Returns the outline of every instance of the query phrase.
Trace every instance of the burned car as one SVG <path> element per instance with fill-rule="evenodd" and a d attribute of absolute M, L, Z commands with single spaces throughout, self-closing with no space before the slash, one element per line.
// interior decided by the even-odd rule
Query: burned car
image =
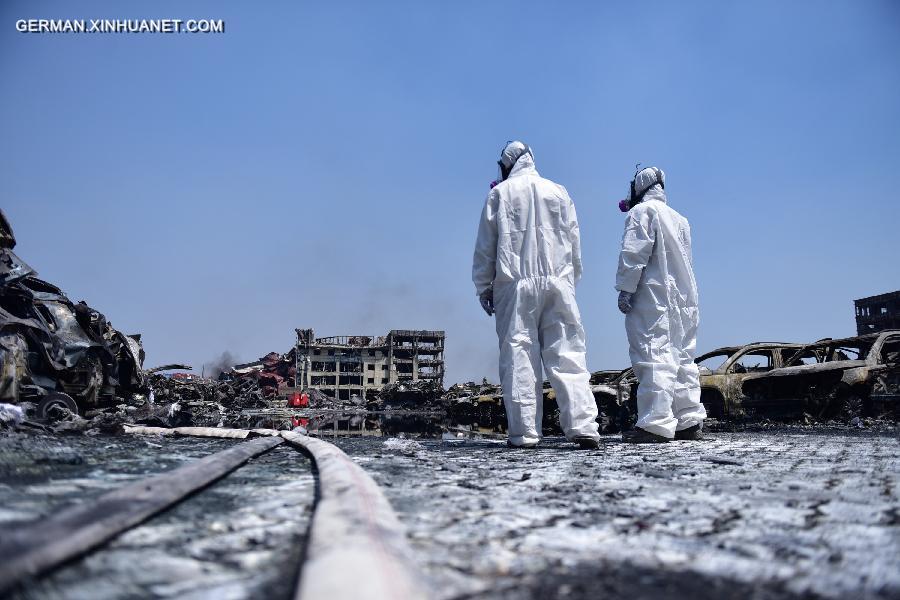
<path fill-rule="evenodd" d="M 742 386 L 745 379 L 754 374 L 765 373 L 786 365 L 789 360 L 803 348 L 802 344 L 771 342 L 757 342 L 741 346 L 719 348 L 698 357 L 695 361 L 698 365 L 701 389 L 701 401 L 704 405 L 709 417 L 721 419 L 744 416 L 753 406 L 753 400 L 744 396 Z"/>
<path fill-rule="evenodd" d="M 752 400 L 745 397 L 742 391 L 742 382 L 754 373 L 764 373 L 783 366 L 803 349 L 803 344 L 772 342 L 758 342 L 740 346 L 722 347 L 697 357 L 701 390 L 701 398 L 709 417 L 718 419 L 739 417 L 745 414 L 749 402 L 752 406 Z M 636 417 L 636 395 L 638 382 L 632 367 L 621 371 L 598 371 L 592 375 L 591 383 L 601 416 L 601 426 L 606 433 L 631 428 Z M 811 354 L 815 356 L 815 350 L 808 350 L 800 353 L 804 356 Z"/>
<path fill-rule="evenodd" d="M 605 370 L 593 372 L 590 379 L 590 384 L 598 409 L 600 429 L 601 433 L 615 433 L 631 428 L 636 418 L 636 397 L 637 379 L 632 368 L 621 370 Z"/>
<path fill-rule="evenodd" d="M 743 392 L 753 409 L 779 413 L 804 412 L 820 418 L 829 418 L 879 415 L 886 412 L 897 415 L 897 405 L 900 400 L 900 330 L 887 330 L 882 332 L 841 339 L 824 339 L 799 349 L 786 363 L 784 367 L 746 377 L 743 384 Z"/>
<path fill-rule="evenodd" d="M 83 302 L 75 304 L 57 287 L 36 277 L 34 270 L 23 263 L 11 250 L 15 245 L 15 238 L 7 220 L 0 210 L 0 338 L 0 402 L 33 401 L 37 403 L 37 417 L 45 417 L 52 406 L 59 405 L 77 413 L 111 403 L 116 395 L 142 390 L 146 384 L 142 369 L 143 353 L 139 336 L 126 336 L 114 329 L 103 315 Z"/>

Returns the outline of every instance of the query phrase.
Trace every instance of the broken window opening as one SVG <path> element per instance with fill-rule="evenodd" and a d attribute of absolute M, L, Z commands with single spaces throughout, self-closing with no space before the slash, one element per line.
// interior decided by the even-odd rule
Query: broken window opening
<path fill-rule="evenodd" d="M 782 350 L 782 361 L 783 365 L 789 365 L 787 364 L 798 365 L 802 364 L 805 365 L 814 364 L 821 362 L 821 358 L 813 349 L 806 349 L 795 353 L 793 349 L 789 350 Z"/>
<path fill-rule="evenodd" d="M 730 356 L 730 352 L 720 352 L 701 357 L 697 361 L 698 366 L 708 369 L 710 371 L 715 371 L 723 365 Z"/>
<path fill-rule="evenodd" d="M 770 370 L 774 367 L 772 353 L 768 350 L 761 350 L 748 352 L 735 360 L 730 368 L 730 372 L 741 373 L 765 372 Z"/>
<path fill-rule="evenodd" d="M 900 336 L 892 336 L 885 339 L 881 349 L 881 362 L 885 364 L 897 364 L 900 360 Z"/>

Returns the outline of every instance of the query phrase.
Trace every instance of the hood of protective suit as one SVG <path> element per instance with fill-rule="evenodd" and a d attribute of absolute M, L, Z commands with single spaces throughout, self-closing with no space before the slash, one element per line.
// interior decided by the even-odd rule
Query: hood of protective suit
<path fill-rule="evenodd" d="M 654 167 L 648 167 L 640 171 L 634 178 L 634 191 L 636 196 L 640 197 L 642 193 L 644 194 L 642 200 L 659 200 L 663 202 L 667 202 L 667 198 L 663 186 L 658 183 L 656 172 L 657 170 L 663 184 L 665 184 L 665 173 L 660 169 L 654 169 Z"/>
<path fill-rule="evenodd" d="M 520 141 L 514 141 L 507 144 L 501 153 L 500 162 L 504 168 L 509 170 L 508 178 L 527 170 L 535 171 L 535 166 L 533 152 L 527 145 Z"/>
<path fill-rule="evenodd" d="M 519 157 L 511 171 L 509 177 L 513 177 L 524 173 L 537 174 L 534 160 L 532 154 L 529 152 Z"/>

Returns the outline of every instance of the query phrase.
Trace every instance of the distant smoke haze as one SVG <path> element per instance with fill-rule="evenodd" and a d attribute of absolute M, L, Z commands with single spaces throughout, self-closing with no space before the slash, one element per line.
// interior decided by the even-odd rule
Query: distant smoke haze
<path fill-rule="evenodd" d="M 222 352 L 220 356 L 212 361 L 204 364 L 203 366 L 203 370 L 206 376 L 215 379 L 223 372 L 229 371 L 237 362 L 237 357 L 229 351 L 227 350 Z"/>

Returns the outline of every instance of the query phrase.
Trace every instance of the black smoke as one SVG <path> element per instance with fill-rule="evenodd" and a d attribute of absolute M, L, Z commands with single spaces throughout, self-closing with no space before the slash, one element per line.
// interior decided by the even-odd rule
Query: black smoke
<path fill-rule="evenodd" d="M 229 371 L 237 362 L 237 357 L 229 351 L 227 350 L 222 352 L 220 356 L 212 361 L 204 364 L 203 367 L 203 372 L 207 378 L 217 379 L 221 373 Z"/>

